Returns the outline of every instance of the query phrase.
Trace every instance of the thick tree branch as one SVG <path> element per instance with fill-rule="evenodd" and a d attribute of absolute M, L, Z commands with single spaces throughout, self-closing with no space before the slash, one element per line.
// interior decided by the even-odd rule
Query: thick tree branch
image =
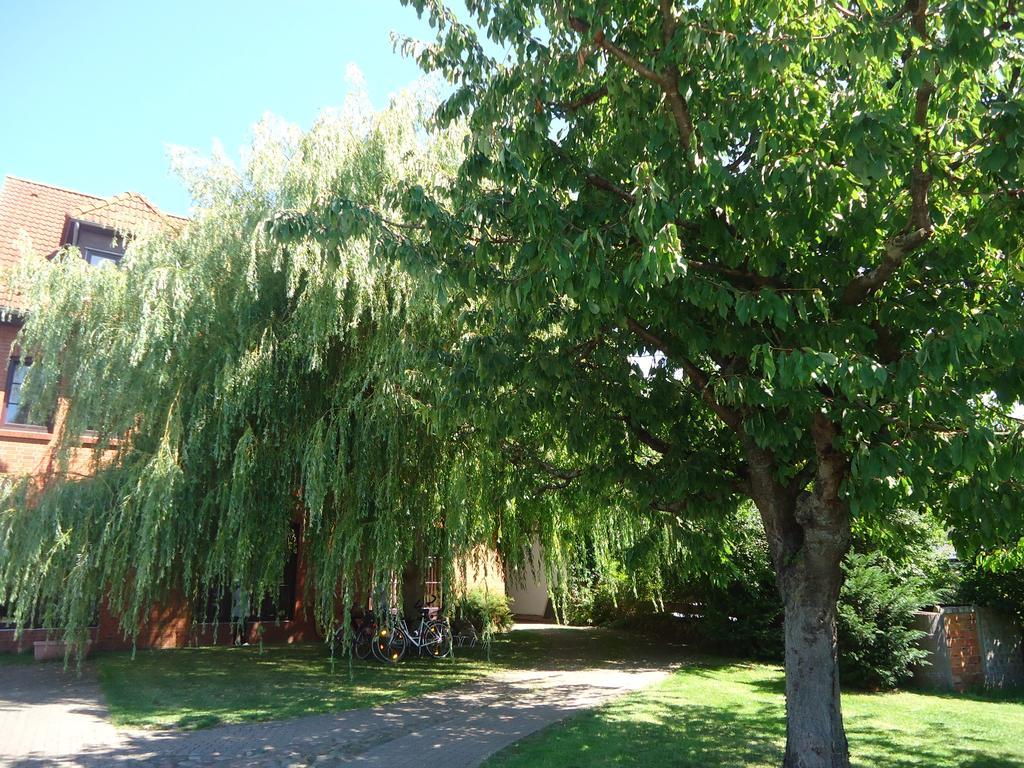
<path fill-rule="evenodd" d="M 572 480 L 565 480 L 563 481 L 553 481 L 536 487 L 533 492 L 535 496 L 539 496 L 549 492 L 565 490 L 572 485 Z"/>
<path fill-rule="evenodd" d="M 628 416 L 622 416 L 622 420 L 631 432 L 645 445 L 660 454 L 665 455 L 672 451 L 673 446 L 655 435 Z"/>
<path fill-rule="evenodd" d="M 810 431 L 815 449 L 815 459 L 814 464 L 816 468 L 814 494 L 822 503 L 816 507 L 797 505 L 798 520 L 803 527 L 823 527 L 835 530 L 846 529 L 848 534 L 848 511 L 841 495 L 842 484 L 849 472 L 849 460 L 836 446 L 840 428 L 825 415 L 817 412 L 813 419 Z M 837 537 L 834 542 L 843 552 L 848 542 L 844 537 Z M 805 516 L 813 512 L 814 517 L 809 519 Z"/>
<path fill-rule="evenodd" d="M 688 105 L 679 90 L 679 70 L 675 64 L 670 64 L 664 73 L 659 72 L 644 64 L 638 57 L 606 38 L 602 30 L 598 30 L 593 36 L 593 43 L 645 79 L 659 86 L 664 94 L 679 133 L 681 143 L 686 153 L 687 161 L 692 163 L 692 139 L 694 131 Z M 663 39 L 665 46 L 669 43 L 678 23 L 671 9 L 671 3 L 666 0 L 661 0 Z M 590 35 L 590 24 L 577 17 L 570 17 L 569 22 L 570 27 L 581 35 Z"/>
<path fill-rule="evenodd" d="M 532 464 L 557 481 L 568 483 L 581 477 L 584 473 L 584 469 L 569 469 L 557 466 L 529 452 L 521 445 L 510 440 L 502 440 L 502 447 L 509 456 L 513 463 L 523 466 Z"/>
<path fill-rule="evenodd" d="M 664 79 L 661 74 L 646 66 L 636 57 L 605 38 L 603 31 L 599 30 L 593 36 L 593 43 L 606 51 L 646 79 L 664 87 Z M 590 24 L 579 17 L 570 17 L 569 25 L 573 30 L 582 35 L 590 34 Z"/>
<path fill-rule="evenodd" d="M 674 62 L 667 66 L 662 85 L 680 136 L 681 142 L 689 160 L 692 149 L 692 140 L 694 129 L 687 102 L 680 93 L 679 86 L 680 73 L 678 67 Z M 672 9 L 671 0 L 661 0 L 660 5 L 663 23 L 663 43 L 667 48 L 670 44 L 678 23 Z"/>
<path fill-rule="evenodd" d="M 562 114 L 572 114 L 583 108 L 599 101 L 608 95 L 608 88 L 604 84 L 594 89 L 581 95 L 574 99 L 568 101 L 556 102 L 551 102 L 547 105 L 553 110 Z"/>
<path fill-rule="evenodd" d="M 569 356 L 575 360 L 583 360 L 588 356 L 600 345 L 602 337 L 599 335 L 594 338 L 577 345 L 569 350 Z"/>
<path fill-rule="evenodd" d="M 886 243 L 883 258 L 878 266 L 855 277 L 847 284 L 842 296 L 842 303 L 847 306 L 856 306 L 882 287 L 903 263 L 908 256 L 926 243 L 934 232 L 928 204 L 928 193 L 933 178 L 927 168 L 927 157 L 930 146 L 928 128 L 928 114 L 930 101 L 935 89 L 934 81 L 926 79 L 915 91 L 913 123 L 914 139 L 914 158 L 909 187 L 911 202 L 911 209 L 907 226 L 902 234 Z M 911 27 L 915 35 L 923 40 L 928 40 L 927 23 L 927 0 L 918 0 L 911 21 Z"/>
<path fill-rule="evenodd" d="M 842 295 L 842 303 L 847 306 L 856 306 L 882 287 L 905 261 L 906 257 L 922 246 L 931 236 L 933 230 L 929 227 L 912 231 L 887 243 L 882 261 L 877 267 L 859 275 L 849 282 Z"/>
<path fill-rule="evenodd" d="M 752 272 L 732 268 L 688 258 L 686 261 L 689 267 L 697 271 L 722 277 L 737 287 L 752 290 L 767 287 L 784 290 L 790 287 L 784 282 L 776 278 L 762 275 Z"/>
<path fill-rule="evenodd" d="M 635 199 L 632 194 L 608 179 L 597 174 L 589 173 L 585 176 L 586 182 L 595 188 L 612 194 L 618 197 L 630 205 L 634 204 Z"/>
<path fill-rule="evenodd" d="M 671 347 L 632 317 L 628 317 L 627 322 L 631 331 L 650 345 L 652 351 L 662 351 L 683 369 L 691 385 L 697 392 L 708 407 L 728 426 L 738 433 L 742 431 L 742 417 L 738 412 L 718 402 L 709 386 L 710 382 L 708 376 L 686 357 L 677 352 L 672 351 Z"/>

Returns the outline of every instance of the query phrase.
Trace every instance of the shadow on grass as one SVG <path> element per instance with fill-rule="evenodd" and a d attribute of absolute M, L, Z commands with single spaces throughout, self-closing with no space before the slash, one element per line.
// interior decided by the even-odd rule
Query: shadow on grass
<path fill-rule="evenodd" d="M 541 768 L 675 766 L 682 768 L 775 767 L 781 760 L 785 731 L 782 671 L 779 667 L 705 656 L 686 655 L 684 647 L 639 640 L 625 633 L 542 629 L 514 633 L 496 640 L 489 648 L 459 649 L 455 661 L 410 660 L 396 667 L 338 659 L 332 664 L 324 646 L 268 647 L 262 655 L 256 648 L 213 648 L 142 652 L 133 661 L 125 654 L 104 655 L 95 661 L 118 723 L 171 726 L 180 729 L 128 737 L 125 747 L 80 762 L 84 765 L 113 765 L 134 760 L 156 745 L 171 752 L 192 750 L 190 730 L 223 723 L 285 718 L 386 704 L 382 710 L 340 716 L 336 725 L 314 717 L 312 738 L 332 738 L 331 733 L 350 734 L 353 756 L 379 742 L 403 722 L 416 722 L 418 728 L 434 728 L 422 719 L 433 715 L 412 697 L 452 687 L 502 669 L 640 669 L 682 662 L 686 665 L 664 683 L 558 725 L 505 750 L 489 766 Z M 986 697 L 906 694 L 856 694 L 843 700 L 856 768 L 1007 768 L 1024 765 L 1024 709 Z M 458 723 L 498 701 L 515 709 L 509 716 L 531 718 L 546 706 L 530 699 L 529 682 L 518 692 L 481 685 L 482 697 L 456 703 L 445 693 L 443 715 Z M 272 734 L 303 726 L 289 722 L 218 730 L 218 734 L 239 749 L 273 744 Z M 561 689 L 563 704 L 586 692 Z M 25 760 L 15 764 L 22 768 L 49 764 Z"/>
<path fill-rule="evenodd" d="M 445 743 L 458 745 L 459 757 L 485 756 L 494 742 L 507 743 L 508 737 L 527 732 L 557 714 L 583 710 L 601 697 L 590 678 L 565 677 L 556 690 L 537 684 L 542 675 L 528 674 L 487 681 L 452 692 L 445 691 L 424 699 L 410 698 L 367 709 L 326 714 L 317 717 L 237 725 L 196 733 L 182 729 L 123 733 L 121 744 L 78 753 L 74 764 L 84 767 L 130 765 L 139 760 L 175 764 L 216 759 L 225 765 L 326 763 L 331 766 L 358 759 L 375 749 L 406 736 L 431 737 L 439 751 L 429 754 L 422 752 L 423 740 L 410 756 L 418 761 L 445 764 L 445 751 L 438 746 Z M 20 759 L 12 764 L 22 768 L 52 765 L 52 758 L 35 756 Z M 407 669 L 427 675 L 430 669 L 446 665 L 412 661 Z M 389 673 L 399 668 L 375 667 Z M 365 758 L 373 765 L 374 754 Z"/>
<path fill-rule="evenodd" d="M 773 768 L 781 762 L 785 739 L 785 687 L 782 668 L 706 657 L 687 665 L 665 683 L 551 727 L 509 747 L 486 763 L 487 768 L 639 768 L 654 765 L 681 768 Z M 979 704 L 966 712 L 963 699 L 946 695 L 898 694 L 853 694 L 843 701 L 854 767 L 865 768 L 1021 768 L 1024 764 L 1024 710 L 1002 697 L 973 697 L 965 700 Z"/>
<path fill-rule="evenodd" d="M 326 647 L 317 645 L 236 648 L 232 647 L 139 651 L 133 659 L 127 652 L 100 655 L 94 662 L 115 725 L 131 727 L 197 729 L 214 725 L 296 717 L 384 704 L 457 686 L 504 668 L 520 667 L 541 657 L 542 639 L 525 637 L 496 641 L 490 648 L 457 649 L 455 658 L 438 660 L 413 657 L 393 666 L 336 655 L 333 661 Z"/>

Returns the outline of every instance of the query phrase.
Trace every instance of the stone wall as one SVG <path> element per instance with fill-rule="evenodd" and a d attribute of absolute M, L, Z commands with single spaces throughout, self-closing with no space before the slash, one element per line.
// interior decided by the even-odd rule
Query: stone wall
<path fill-rule="evenodd" d="M 1024 686 L 1024 646 L 1020 628 L 1013 619 L 990 609 L 978 608 L 974 606 L 941 606 L 934 612 L 920 612 L 915 615 L 914 626 L 926 633 L 919 643 L 929 653 L 928 664 L 916 666 L 913 672 L 913 683 L 916 687 L 961 691 L 980 687 L 997 688 Z"/>
<path fill-rule="evenodd" d="M 983 666 L 985 687 L 999 689 L 1020 686 L 1024 686 L 1024 642 L 1020 628 L 1012 618 L 991 609 L 979 608 L 977 612 L 980 644 Z"/>
<path fill-rule="evenodd" d="M 953 688 L 953 684 L 945 635 L 944 622 L 941 613 L 921 611 L 914 615 L 913 628 L 925 633 L 918 642 L 921 647 L 929 653 L 927 663 L 916 665 L 913 670 L 912 686 L 921 688 L 949 690 Z"/>

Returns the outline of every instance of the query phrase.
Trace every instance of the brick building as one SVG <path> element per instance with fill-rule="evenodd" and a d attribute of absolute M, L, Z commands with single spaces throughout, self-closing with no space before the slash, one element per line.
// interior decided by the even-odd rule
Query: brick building
<path fill-rule="evenodd" d="M 132 192 L 106 198 L 7 176 L 0 192 L 0 274 L 10 271 L 26 258 L 49 258 L 63 247 L 76 246 L 84 260 L 97 269 L 115 266 L 125 252 L 125 239 L 158 228 L 180 229 L 186 220 L 162 213 L 142 196 Z M 24 299 L 6 288 L 0 289 L 0 475 L 39 477 L 42 483 L 54 467 L 55 441 L 61 425 L 61 407 L 45 422 L 32 421 L 21 390 L 25 374 L 32 362 L 31 351 L 17 348 L 16 336 L 25 318 Z M 185 600 L 173 599 L 153 611 L 138 638 L 138 647 L 168 647 L 231 641 L 232 595 L 211 595 L 204 617 L 194 617 Z M 258 633 L 268 642 L 290 642 L 316 638 L 315 627 L 302 607 L 303 574 L 301 551 L 286 570 L 277 600 L 255 607 L 248 629 L 254 640 Z M 126 648 L 127 642 L 105 604 L 100 604 L 92 634 L 95 649 Z M 5 608 L 0 604 L 0 651 L 18 650 L 51 636 L 46 628 L 28 629 L 16 640 L 13 625 L 4 622 Z M 71 471 L 88 472 L 90 435 L 82 435 L 82 450 L 72 456 Z"/>

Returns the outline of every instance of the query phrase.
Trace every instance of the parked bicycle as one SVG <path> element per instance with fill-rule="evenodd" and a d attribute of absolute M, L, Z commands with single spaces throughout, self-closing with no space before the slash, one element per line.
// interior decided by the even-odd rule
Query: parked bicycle
<path fill-rule="evenodd" d="M 372 653 L 379 626 L 373 610 L 368 609 L 364 611 L 353 611 L 351 615 L 352 633 L 352 645 L 353 655 L 360 660 L 367 660 Z M 338 642 L 342 641 L 344 632 L 343 628 L 339 628 L 336 635 Z"/>
<path fill-rule="evenodd" d="M 456 618 L 451 623 L 454 644 L 458 647 L 474 648 L 480 640 L 477 631 L 472 622 L 464 618 Z"/>
<path fill-rule="evenodd" d="M 401 661 L 411 648 L 415 648 L 419 655 L 435 658 L 443 658 L 451 655 L 453 646 L 452 632 L 446 620 L 429 618 L 432 610 L 428 607 L 436 601 L 436 596 L 432 596 L 426 603 L 418 602 L 417 607 L 420 613 L 418 625 L 414 629 L 410 628 L 405 618 L 395 615 L 377 627 L 371 651 L 377 658 L 385 662 L 395 664 Z"/>

